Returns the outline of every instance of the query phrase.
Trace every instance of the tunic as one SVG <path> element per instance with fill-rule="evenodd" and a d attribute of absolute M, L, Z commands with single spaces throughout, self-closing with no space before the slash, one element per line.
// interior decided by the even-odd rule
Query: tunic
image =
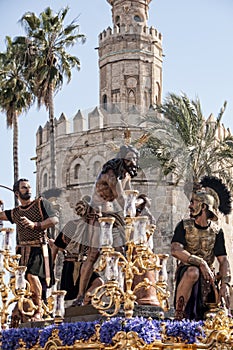
<path fill-rule="evenodd" d="M 45 272 L 44 259 L 41 246 L 43 241 L 48 239 L 47 232 L 42 230 L 41 231 L 23 227 L 21 223 L 20 218 L 23 216 L 34 222 L 40 222 L 46 220 L 47 218 L 57 216 L 57 212 L 53 208 L 49 201 L 41 197 L 40 197 L 32 201 L 27 207 L 19 206 L 11 210 L 6 210 L 5 213 L 9 221 L 13 224 L 17 224 L 17 238 L 16 236 L 17 245 L 16 249 L 18 254 L 21 254 L 20 265 L 27 266 L 26 274 L 30 273 L 30 274 L 38 276 L 40 279 L 43 286 L 45 283 Z M 51 284 L 49 287 L 54 284 L 54 277 L 52 259 L 50 247 L 47 244 L 49 255 L 49 261 Z"/>

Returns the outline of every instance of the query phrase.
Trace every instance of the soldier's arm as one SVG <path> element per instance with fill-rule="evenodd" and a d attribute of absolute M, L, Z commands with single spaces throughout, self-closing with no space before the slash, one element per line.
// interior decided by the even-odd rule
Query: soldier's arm
<path fill-rule="evenodd" d="M 40 222 L 34 222 L 25 217 L 21 217 L 21 221 L 24 227 L 27 227 L 33 229 L 31 230 L 39 229 L 44 230 L 48 228 L 53 227 L 58 223 L 58 219 L 55 215 L 54 217 L 50 217 Z"/>
<path fill-rule="evenodd" d="M 217 259 L 219 263 L 219 271 L 221 279 L 221 283 L 219 293 L 219 298 L 218 302 L 220 302 L 222 297 L 225 301 L 227 309 L 228 308 L 230 307 L 230 289 L 229 291 L 231 280 L 231 276 L 230 267 L 228 259 L 226 255 L 222 256 L 218 256 Z"/>
<path fill-rule="evenodd" d="M 186 250 L 185 250 L 183 245 L 181 243 L 177 242 L 172 242 L 171 247 L 171 252 L 172 256 L 184 263 L 188 263 L 188 259 L 190 258 L 190 253 Z"/>

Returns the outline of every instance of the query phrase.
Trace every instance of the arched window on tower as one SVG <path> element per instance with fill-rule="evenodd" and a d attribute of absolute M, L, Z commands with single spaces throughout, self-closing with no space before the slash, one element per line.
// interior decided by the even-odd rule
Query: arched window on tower
<path fill-rule="evenodd" d="M 48 186 L 48 176 L 46 172 L 43 176 L 43 188 L 47 188 Z"/>
<path fill-rule="evenodd" d="M 104 93 L 102 101 L 103 103 L 103 109 L 107 110 L 107 95 L 105 94 Z"/>
<path fill-rule="evenodd" d="M 143 22 L 143 20 L 139 15 L 135 15 L 134 18 L 135 21 L 138 22 Z"/>
<path fill-rule="evenodd" d="M 66 171 L 66 186 L 70 185 L 70 173 L 68 168 Z"/>
<path fill-rule="evenodd" d="M 93 174 L 95 178 L 99 173 L 101 169 L 101 165 L 100 161 L 96 161 L 95 160 L 94 165 Z"/>
<path fill-rule="evenodd" d="M 74 179 L 78 179 L 80 175 L 80 166 L 81 168 L 80 164 L 76 164 L 74 168 Z"/>
<path fill-rule="evenodd" d="M 151 103 L 150 102 L 150 98 L 149 91 L 144 91 L 144 99 L 145 109 L 148 109 Z"/>
<path fill-rule="evenodd" d="M 132 107 L 136 106 L 136 101 L 135 92 L 132 90 L 130 90 L 128 94 L 128 105 L 130 110 L 131 108 Z"/>
<path fill-rule="evenodd" d="M 120 17 L 118 14 L 115 18 L 115 24 L 118 29 L 119 31 L 120 29 Z"/>

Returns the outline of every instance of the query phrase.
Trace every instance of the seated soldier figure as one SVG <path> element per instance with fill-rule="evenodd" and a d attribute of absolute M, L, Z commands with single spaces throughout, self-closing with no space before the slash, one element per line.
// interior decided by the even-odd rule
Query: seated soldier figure
<path fill-rule="evenodd" d="M 231 200 L 230 193 L 220 179 L 206 176 L 201 180 L 199 188 L 193 192 L 189 207 L 190 211 L 190 219 L 180 221 L 175 229 L 174 235 L 172 239 L 171 250 L 172 255 L 179 260 L 176 276 L 176 285 L 174 305 L 175 307 L 175 319 L 187 318 L 192 319 L 203 319 L 209 303 L 218 303 L 224 300 L 228 310 L 230 306 L 230 301 L 229 288 L 231 280 L 230 269 L 225 246 L 223 230 L 217 225 L 218 215 L 218 211 L 226 215 L 231 212 Z M 216 256 L 219 266 L 220 287 L 218 291 L 215 281 L 216 279 L 213 264 Z"/>

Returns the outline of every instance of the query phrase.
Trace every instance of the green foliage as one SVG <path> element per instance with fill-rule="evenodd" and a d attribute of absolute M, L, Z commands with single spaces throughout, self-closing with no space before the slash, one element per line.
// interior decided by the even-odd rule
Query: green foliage
<path fill-rule="evenodd" d="M 26 78 L 25 77 L 25 66 L 24 62 L 25 58 L 21 43 L 14 45 L 10 37 L 6 37 L 6 50 L 0 53 L 0 86 L 1 90 L 0 99 L 0 108 L 6 115 L 7 127 L 13 128 L 13 159 L 14 179 L 14 183 L 18 178 L 19 174 L 18 153 L 18 116 L 27 111 L 34 102 L 34 98 L 30 91 L 30 87 Z"/>
<path fill-rule="evenodd" d="M 54 94 L 60 90 L 63 84 L 64 76 L 69 83 L 71 79 L 71 71 L 73 68 L 80 69 L 80 62 L 78 58 L 65 51 L 81 40 L 82 44 L 85 40 L 85 36 L 79 33 L 79 26 L 75 20 L 66 26 L 64 22 L 69 9 L 67 7 L 61 10 L 57 13 L 53 13 L 52 9 L 48 7 L 38 16 L 32 12 L 25 13 L 20 20 L 26 32 L 26 36 L 22 37 L 16 37 L 14 41 L 15 46 L 20 44 L 24 49 L 25 57 L 24 64 L 27 82 L 28 80 L 32 94 L 36 97 L 39 109 L 43 104 L 49 112 L 50 134 L 50 151 L 52 188 L 56 188 L 56 151 L 54 131 Z"/>
<path fill-rule="evenodd" d="M 1 88 L 0 101 L 0 106 L 1 110 L 5 112 L 7 117 L 7 126 L 12 128 L 14 118 L 19 115 L 28 110 L 32 104 L 34 100 L 29 87 L 27 80 L 25 79 L 24 62 L 24 57 L 21 44 L 13 45 L 12 41 L 10 37 L 6 37 L 6 51 L 0 53 L 0 84 Z"/>
<path fill-rule="evenodd" d="M 80 62 L 78 58 L 65 51 L 81 40 L 82 44 L 85 40 L 85 36 L 79 33 L 79 26 L 76 21 L 76 19 L 66 26 L 64 22 L 69 9 L 67 7 L 54 14 L 52 9 L 48 7 L 38 16 L 32 12 L 25 13 L 21 18 L 21 22 L 25 30 L 26 35 L 17 37 L 13 40 L 9 37 L 6 38 L 6 51 L 0 53 L 0 84 L 1 88 L 0 103 L 0 108 L 7 113 L 7 127 L 13 127 L 14 133 L 14 150 L 18 150 L 18 115 L 28 110 L 36 98 L 39 107 L 44 104 L 49 111 L 50 129 L 51 165 L 52 178 L 53 180 L 52 187 L 54 187 L 55 169 L 55 150 L 54 127 L 54 103 L 53 99 L 54 95 L 63 85 L 63 77 L 67 78 L 68 83 L 71 79 L 71 72 L 72 68 L 80 69 Z M 14 157 L 15 177 L 17 181 L 18 165 L 17 151 L 14 151 Z"/>
<path fill-rule="evenodd" d="M 153 164 L 153 156 L 158 160 L 162 168 L 164 175 L 173 174 L 177 183 L 182 179 L 186 181 L 198 181 L 203 175 L 213 175 L 221 177 L 233 190 L 233 183 L 231 174 L 233 163 L 233 138 L 229 130 L 224 131 L 221 122 L 226 106 L 226 101 L 215 120 L 212 115 L 206 120 L 203 115 L 199 99 L 191 100 L 183 93 L 181 96 L 171 93 L 166 98 L 163 104 L 155 107 L 154 111 L 149 113 L 144 117 L 142 122 L 147 124 L 150 136 L 147 142 L 142 148 L 142 156 L 144 164 Z"/>
<path fill-rule="evenodd" d="M 57 13 L 53 13 L 52 9 L 48 7 L 38 16 L 32 12 L 28 12 L 23 15 L 20 21 L 24 28 L 26 33 L 26 37 L 16 37 L 14 43 L 16 44 L 20 43 L 24 46 L 27 53 L 27 60 L 24 62 L 27 67 L 27 79 L 29 82 L 33 93 L 37 98 L 39 108 L 43 103 L 49 110 L 51 102 L 51 96 L 59 90 L 63 84 L 63 77 L 66 77 L 68 83 L 71 79 L 71 72 L 72 68 L 80 69 L 80 62 L 78 57 L 72 55 L 65 50 L 75 45 L 80 39 L 83 44 L 85 41 L 85 36 L 79 33 L 79 26 L 75 20 L 66 26 L 64 24 L 65 19 L 69 9 L 68 6 Z"/>

